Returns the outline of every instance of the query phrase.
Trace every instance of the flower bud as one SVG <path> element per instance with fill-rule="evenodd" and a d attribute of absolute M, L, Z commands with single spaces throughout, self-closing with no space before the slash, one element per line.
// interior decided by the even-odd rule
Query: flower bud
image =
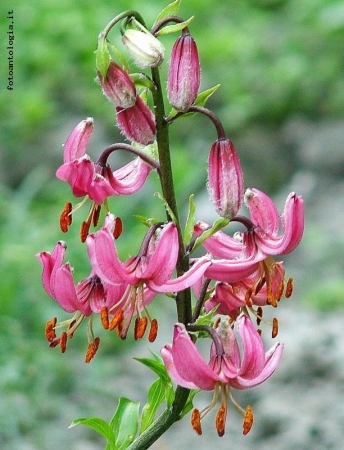
<path fill-rule="evenodd" d="M 195 41 L 189 34 L 185 34 L 177 39 L 172 49 L 171 58 L 168 76 L 168 100 L 175 109 L 182 111 L 187 110 L 194 102 L 197 96 L 200 84 L 200 66 L 197 47 Z"/>
<path fill-rule="evenodd" d="M 219 139 L 212 145 L 209 156 L 208 165 L 208 190 L 210 197 L 215 209 L 220 216 L 230 219 L 236 215 L 241 206 L 244 192 L 244 186 L 243 175 L 239 159 L 233 143 L 228 139 Z"/>
<path fill-rule="evenodd" d="M 125 109 L 118 107 L 116 108 L 118 125 L 123 134 L 130 140 L 137 142 L 143 145 L 147 145 L 151 143 L 155 140 L 156 128 L 154 115 L 147 105 L 138 95 L 135 103 L 132 107 Z"/>
<path fill-rule="evenodd" d="M 163 62 L 165 49 L 161 42 L 150 33 L 132 29 L 127 29 L 122 37 L 122 41 L 131 54 L 137 66 L 142 69 L 151 67 L 155 67 L 159 65 Z"/>
<path fill-rule="evenodd" d="M 111 60 L 105 79 L 98 70 L 98 78 L 102 87 L 103 91 L 106 96 L 116 107 L 129 108 L 135 104 L 136 100 L 136 89 L 134 84 L 130 78 L 129 74 L 125 71 L 113 61 Z"/>

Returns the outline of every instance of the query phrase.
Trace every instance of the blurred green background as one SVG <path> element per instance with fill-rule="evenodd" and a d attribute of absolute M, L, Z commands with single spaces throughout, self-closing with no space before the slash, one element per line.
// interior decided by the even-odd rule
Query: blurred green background
<path fill-rule="evenodd" d="M 80 329 L 65 355 L 48 348 L 43 335 L 45 322 L 55 314 L 63 320 L 63 313 L 43 291 L 40 281 L 41 269 L 34 256 L 40 250 L 51 251 L 57 240 L 64 239 L 69 243 L 68 255 L 78 280 L 88 274 L 85 248 L 77 244 L 77 225 L 63 237 L 58 227 L 58 218 L 65 201 L 72 199 L 69 187 L 53 177 L 62 160 L 62 144 L 77 122 L 88 116 L 95 117 L 95 129 L 88 153 L 95 155 L 107 145 L 122 139 L 115 125 L 113 106 L 101 95 L 99 86 L 95 83 L 94 54 L 98 33 L 115 15 L 126 9 L 137 9 L 150 25 L 165 3 L 152 1 L 62 0 L 33 0 L 29 2 L 15 0 L 1 5 L 0 175 L 0 262 L 2 281 L 0 285 L 0 448 L 9 449 L 103 448 L 94 435 L 84 430 L 66 430 L 73 418 L 93 414 L 106 416 L 114 408 L 117 395 L 124 394 L 113 390 L 113 377 L 121 377 L 125 372 L 120 364 L 109 364 L 109 359 L 121 357 L 122 364 L 130 364 L 126 352 L 132 350 L 132 341 L 119 346 L 116 337 L 102 333 L 103 342 L 97 359 L 88 366 L 82 364 L 87 338 Z M 198 44 L 202 67 L 202 90 L 220 82 L 221 87 L 208 104 L 222 120 L 229 137 L 234 141 L 244 166 L 246 186 L 254 186 L 275 196 L 281 210 L 287 193 L 292 189 L 303 195 L 307 203 L 307 227 L 303 243 L 294 255 L 286 258 L 288 274 L 296 278 L 296 301 L 299 305 L 329 311 L 343 304 L 343 234 L 340 230 L 343 206 L 344 40 L 344 5 L 342 1 L 317 0 L 242 0 L 238 2 L 183 0 L 180 15 L 184 18 L 196 15 L 190 28 Z M 214 130 L 204 118 L 178 120 L 171 128 L 173 155 L 180 206 L 185 204 L 190 193 L 197 192 L 198 218 L 214 218 L 204 199 L 207 154 L 215 135 Z M 153 175 L 143 191 L 131 198 L 111 201 L 114 212 L 122 217 L 125 225 L 123 253 L 135 252 L 144 230 L 132 220 L 134 214 L 150 216 L 161 214 L 161 205 L 152 197 L 158 185 Z M 14 10 L 14 91 L 7 91 L 7 13 Z M 88 212 L 85 206 L 76 216 L 75 222 L 82 221 Z M 171 47 L 171 37 L 162 37 L 167 49 Z M 110 36 L 116 42 L 114 30 Z M 101 398 L 101 406 L 94 408 Z"/>

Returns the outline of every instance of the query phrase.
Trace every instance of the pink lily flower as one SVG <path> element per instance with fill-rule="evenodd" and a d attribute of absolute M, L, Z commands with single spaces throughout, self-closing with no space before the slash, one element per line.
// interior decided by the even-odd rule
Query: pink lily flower
<path fill-rule="evenodd" d="M 282 262 L 271 262 L 270 266 L 266 265 L 264 261 L 259 267 L 259 269 L 248 277 L 240 281 L 229 283 L 220 282 L 215 284 L 215 288 L 210 298 L 206 301 L 204 305 L 207 312 L 217 306 L 216 312 L 219 314 L 228 315 L 234 320 L 239 315 L 242 307 L 255 305 L 260 306 L 271 305 L 276 307 L 282 296 L 285 286 L 284 278 L 285 272 Z"/>
<path fill-rule="evenodd" d="M 41 252 L 36 255 L 43 267 L 42 276 L 42 283 L 45 290 L 62 308 L 65 312 L 74 313 L 74 317 L 64 323 L 68 325 L 65 335 L 65 339 L 72 336 L 85 317 L 89 316 L 93 313 L 99 314 L 105 308 L 110 309 L 113 304 L 121 297 L 124 291 L 124 287 L 119 285 L 110 285 L 102 281 L 92 270 L 89 276 L 75 285 L 73 279 L 72 270 L 68 262 L 63 264 L 66 249 L 66 245 L 63 241 L 59 241 L 56 245 L 52 253 L 46 252 Z M 61 342 L 61 338 L 57 338 L 51 329 L 48 337 L 51 346 L 54 346 Z M 54 329 L 60 325 L 55 322 Z"/>
<path fill-rule="evenodd" d="M 207 269 L 205 273 L 206 277 L 214 280 L 226 282 L 237 282 L 247 277 L 257 270 L 260 262 L 266 257 L 263 253 L 258 250 L 252 237 L 248 237 L 244 245 L 240 237 L 236 239 L 227 235 L 223 231 L 219 231 L 204 241 L 203 245 L 208 252 L 212 255 L 212 264 Z M 200 221 L 195 224 L 194 231 L 196 236 L 202 234 L 209 226 L 206 222 Z"/>
<path fill-rule="evenodd" d="M 277 209 L 271 198 L 264 193 L 255 188 L 247 189 L 245 193 L 244 200 L 249 209 L 253 225 L 252 230 L 254 234 L 257 245 L 261 251 L 267 255 L 287 254 L 296 248 L 302 237 L 304 229 L 304 211 L 303 200 L 293 192 L 288 195 L 284 209 L 283 214 L 279 216 Z M 282 225 L 283 233 L 279 235 L 280 224 Z"/>
<path fill-rule="evenodd" d="M 142 186 L 151 170 L 151 168 L 138 157 L 123 167 L 113 172 L 109 165 L 103 166 L 92 161 L 86 153 L 87 144 L 93 129 L 93 118 L 87 118 L 79 123 L 72 132 L 65 143 L 64 152 L 64 163 L 56 172 L 57 177 L 69 183 L 75 196 L 79 197 L 88 195 L 90 199 L 99 205 L 109 196 L 117 195 L 129 195 L 139 190 Z"/>
<path fill-rule="evenodd" d="M 185 326 L 177 323 L 174 328 L 173 345 L 167 345 L 160 351 L 169 374 L 174 382 L 186 388 L 193 389 L 214 390 L 214 398 L 210 405 L 200 412 L 196 410 L 192 415 L 193 427 L 201 435 L 200 421 L 209 410 L 215 405 L 220 391 L 222 403 L 216 417 L 216 429 L 221 437 L 225 432 L 225 420 L 227 412 L 227 402 L 228 396 L 234 401 L 231 395 L 231 388 L 242 390 L 256 386 L 262 383 L 270 377 L 278 366 L 283 350 L 283 345 L 277 343 L 265 353 L 263 341 L 261 337 L 254 327 L 251 321 L 245 314 L 241 314 L 236 321 L 237 330 L 242 342 L 240 347 L 234 331 L 227 321 L 222 321 L 216 330 L 212 332 L 214 340 L 211 349 L 209 363 L 205 361 L 186 331 Z M 244 411 L 239 407 L 244 417 L 244 434 L 248 432 L 253 420 L 253 416 L 250 424 L 247 423 L 248 410 Z"/>
<path fill-rule="evenodd" d="M 101 230 L 89 236 L 86 241 L 90 260 L 96 274 L 107 283 L 115 285 L 124 284 L 129 287 L 125 295 L 129 301 L 124 304 L 124 315 L 132 316 L 142 310 L 153 298 L 158 293 L 178 292 L 189 287 L 197 281 L 212 262 L 206 257 L 198 259 L 187 272 L 175 279 L 171 279 L 177 260 L 179 248 L 178 235 L 176 226 L 172 221 L 162 227 L 159 236 L 155 235 L 160 225 L 151 227 L 143 241 L 139 253 L 123 263 L 119 259 L 114 242 L 112 231 L 115 219 L 113 215 L 109 213 Z M 147 292 L 150 298 L 144 298 Z M 130 323 L 125 328 L 125 335 Z"/>

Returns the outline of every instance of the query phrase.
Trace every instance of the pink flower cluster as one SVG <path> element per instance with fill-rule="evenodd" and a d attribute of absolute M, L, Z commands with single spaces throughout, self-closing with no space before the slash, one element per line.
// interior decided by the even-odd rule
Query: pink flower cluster
<path fill-rule="evenodd" d="M 229 235 L 201 220 L 195 221 L 192 239 L 183 243 L 180 223 L 169 210 L 167 222 L 147 221 L 148 229 L 137 252 L 126 260 L 120 258 L 115 241 L 121 233 L 121 220 L 110 212 L 108 200 L 113 197 L 134 194 L 142 188 L 153 169 L 162 180 L 161 159 L 150 155 L 151 143 L 160 149 L 159 123 L 168 124 L 167 119 L 156 116 L 158 108 L 152 108 L 128 72 L 112 59 L 104 76 L 98 69 L 98 77 L 103 92 L 115 107 L 117 123 L 122 133 L 132 144 L 115 144 L 104 149 L 96 163 L 85 153 L 93 130 L 93 118 L 87 118 L 78 124 L 67 139 L 64 148 L 63 163 L 56 173 L 57 177 L 70 185 L 73 195 L 92 200 L 89 218 L 82 224 L 81 239 L 85 243 L 91 268 L 89 276 L 76 283 L 71 265 L 65 261 L 66 244 L 59 240 L 52 252 L 40 252 L 37 256 L 43 267 L 42 283 L 47 294 L 55 300 L 65 312 L 74 314 L 70 320 L 59 323 L 55 317 L 47 323 L 46 336 L 51 346 L 59 346 L 64 353 L 68 341 L 86 317 L 89 321 L 86 363 L 92 359 L 99 346 L 99 337 L 94 337 L 91 317 L 98 314 L 105 329 L 115 331 L 124 340 L 134 319 L 134 338 L 143 338 L 149 324 L 149 341 L 154 341 L 158 331 L 158 321 L 149 317 L 148 306 L 159 293 L 175 298 L 181 291 L 193 289 L 195 305 L 193 318 L 175 325 L 172 345 L 167 345 L 160 351 L 168 373 L 174 383 L 189 389 L 214 390 L 214 398 L 210 405 L 200 412 L 196 407 L 192 414 L 192 426 L 201 435 L 201 419 L 213 408 L 221 393 L 221 405 L 216 416 L 216 430 L 221 437 L 224 433 L 228 398 L 244 416 L 244 434 L 248 432 L 254 422 L 251 406 L 244 410 L 233 400 L 232 389 L 247 389 L 260 384 L 272 375 L 280 361 L 284 345 L 277 343 L 267 351 L 253 321 L 261 322 L 264 306 L 276 307 L 283 295 L 290 297 L 293 280 L 286 280 L 283 262 L 273 258 L 293 251 L 300 242 L 304 227 L 303 200 L 294 193 L 288 195 L 281 216 L 272 198 L 255 188 L 245 189 L 243 173 L 237 151 L 212 113 L 197 106 L 201 70 L 196 43 L 186 27 L 172 48 L 167 84 L 167 98 L 175 113 L 171 121 L 188 112 L 203 112 L 215 123 L 218 135 L 209 152 L 207 186 L 211 203 L 222 220 L 222 229 L 229 223 L 239 223 L 242 230 Z M 163 62 L 164 48 L 154 35 L 129 28 L 122 39 L 139 68 L 155 68 Z M 116 150 L 130 151 L 136 157 L 123 167 L 113 171 L 106 159 Z M 197 349 L 195 342 L 199 332 L 211 336 L 210 360 L 206 362 Z M 66 233 L 72 221 L 72 208 L 68 202 L 60 218 L 61 228 Z M 90 225 L 97 226 L 101 207 L 107 210 L 102 228 L 89 234 Z M 203 256 L 192 257 L 193 250 L 202 244 Z M 245 216 L 237 214 L 245 204 L 249 213 Z M 202 315 L 212 318 L 205 324 L 198 321 Z M 273 323 L 273 335 L 277 335 L 277 318 Z M 55 330 L 64 325 L 65 329 L 58 337 Z M 188 263 L 181 271 L 179 264 L 182 259 Z"/>

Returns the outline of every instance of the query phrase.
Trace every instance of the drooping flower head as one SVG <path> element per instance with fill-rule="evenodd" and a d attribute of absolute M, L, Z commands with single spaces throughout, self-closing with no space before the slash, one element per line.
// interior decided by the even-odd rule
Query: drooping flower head
<path fill-rule="evenodd" d="M 110 285 L 99 278 L 92 269 L 90 275 L 75 285 L 73 278 L 72 270 L 69 263 L 63 263 L 66 249 L 66 245 L 63 241 L 59 241 L 56 245 L 52 253 L 46 252 L 41 252 L 36 255 L 43 267 L 42 276 L 42 283 L 45 290 L 61 307 L 65 311 L 69 313 L 74 313 L 72 318 L 60 324 L 55 318 L 47 322 L 46 330 L 46 336 L 52 348 L 59 344 L 63 353 L 66 349 L 67 339 L 72 337 L 75 331 L 86 317 L 90 317 L 93 314 L 99 314 L 104 307 L 109 309 L 123 294 L 123 290 L 121 286 Z M 89 349 L 93 348 L 95 340 L 99 343 L 99 338 L 94 337 L 91 322 L 89 322 Z M 68 328 L 58 337 L 56 335 L 55 330 L 64 325 Z M 89 362 L 93 356 L 89 352 L 85 362 Z"/>
<path fill-rule="evenodd" d="M 214 407 L 221 392 L 221 405 L 216 417 L 216 430 L 221 437 L 225 431 L 225 421 L 227 413 L 227 401 L 229 397 L 241 411 L 244 417 L 244 434 L 248 433 L 253 421 L 253 415 L 250 406 L 246 411 L 242 410 L 232 397 L 231 389 L 247 389 L 259 385 L 269 378 L 278 366 L 283 350 L 283 345 L 277 343 L 265 353 L 263 341 L 261 337 L 254 327 L 251 321 L 245 314 L 241 314 L 236 321 L 237 331 L 241 341 L 240 346 L 231 324 L 223 320 L 212 333 L 213 341 L 210 354 L 210 359 L 208 363 L 204 360 L 182 324 L 175 325 L 172 345 L 166 345 L 161 352 L 167 370 L 173 381 L 177 384 L 190 389 L 214 390 L 214 398 L 210 405 L 200 412 L 196 409 L 192 416 L 192 426 L 201 435 L 201 428 L 200 421 L 205 414 Z"/>
<path fill-rule="evenodd" d="M 93 118 L 87 118 L 79 123 L 72 132 L 65 143 L 63 156 L 64 164 L 57 169 L 56 173 L 56 177 L 70 184 L 74 196 L 90 198 L 93 202 L 88 218 L 83 224 L 83 228 L 80 235 L 85 239 L 91 224 L 96 225 L 98 221 L 100 210 L 100 206 L 107 198 L 112 196 L 129 195 L 139 190 L 146 180 L 152 168 L 139 157 L 113 172 L 108 164 L 102 164 L 92 161 L 86 152 L 87 145 L 93 129 Z M 61 227 L 62 231 L 67 231 L 71 214 L 69 209 L 61 214 Z"/>
<path fill-rule="evenodd" d="M 123 317 L 128 316 L 130 319 L 121 333 L 121 337 L 125 337 L 134 314 L 140 314 L 140 310 L 144 310 L 157 293 L 177 292 L 191 286 L 197 279 L 201 277 L 206 269 L 211 263 L 208 258 L 201 258 L 186 272 L 181 276 L 175 279 L 171 279 L 177 261 L 179 248 L 178 234 L 176 226 L 172 221 L 167 224 L 158 224 L 151 227 L 145 236 L 138 254 L 122 263 L 119 258 L 111 231 L 114 225 L 115 217 L 108 213 L 103 228 L 86 239 L 90 260 L 94 270 L 100 278 L 108 283 L 116 285 L 121 284 L 126 286 L 125 294 L 115 307 L 123 311 Z"/>

